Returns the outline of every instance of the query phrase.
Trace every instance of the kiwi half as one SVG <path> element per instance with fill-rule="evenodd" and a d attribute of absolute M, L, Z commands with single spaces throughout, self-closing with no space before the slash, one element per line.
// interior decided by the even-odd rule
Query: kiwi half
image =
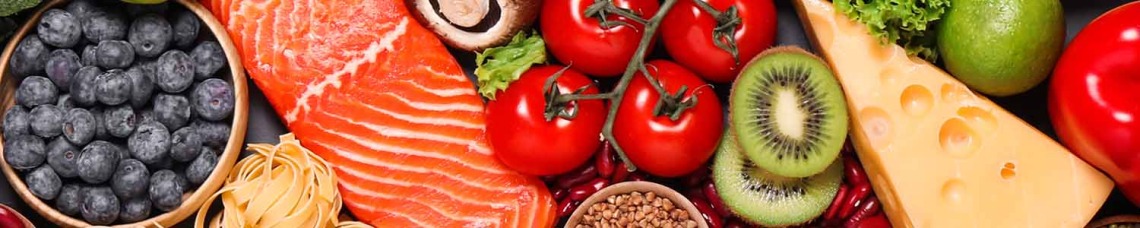
<path fill-rule="evenodd" d="M 830 205 L 837 193 L 843 173 L 843 164 L 840 159 L 832 163 L 821 173 L 810 177 L 792 178 L 775 175 L 758 167 L 745 156 L 730 131 L 723 137 L 715 156 L 712 169 L 712 176 L 715 188 L 725 204 L 735 215 L 751 223 L 764 226 L 790 226 L 804 224 L 821 215 Z"/>
<path fill-rule="evenodd" d="M 744 153 L 758 166 L 775 174 L 787 177 L 807 177 L 820 173 L 836 160 L 846 137 L 848 129 L 848 116 L 846 100 L 839 84 L 827 64 L 817 57 L 799 48 L 791 47 L 776 47 L 764 52 L 747 64 L 735 82 L 730 97 L 730 122 L 734 127 Z"/>

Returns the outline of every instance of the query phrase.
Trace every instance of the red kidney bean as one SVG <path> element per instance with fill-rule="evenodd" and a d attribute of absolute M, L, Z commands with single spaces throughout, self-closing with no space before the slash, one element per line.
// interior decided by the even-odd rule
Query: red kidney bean
<path fill-rule="evenodd" d="M 597 169 L 592 165 L 587 165 L 582 168 L 572 172 L 564 174 L 558 179 L 556 186 L 558 188 L 562 188 L 567 189 L 581 184 L 596 178 L 597 176 Z"/>
<path fill-rule="evenodd" d="M 712 181 L 707 181 L 703 188 L 703 192 L 705 197 L 718 214 L 723 217 L 728 217 L 732 215 L 731 212 L 724 203 L 722 198 L 720 198 Z"/>
<path fill-rule="evenodd" d="M 729 218 L 727 218 L 725 224 L 724 223 L 724 228 L 748 228 L 749 226 L 747 223 L 737 218 L 733 217 Z"/>
<path fill-rule="evenodd" d="M 883 213 L 879 213 L 879 214 L 866 218 L 856 224 L 853 228 L 891 228 L 892 226 L 887 219 Z"/>
<path fill-rule="evenodd" d="M 586 183 L 582 185 L 576 186 L 570 189 L 569 194 L 569 198 L 576 201 L 580 201 L 584 200 L 590 196 L 597 192 L 603 188 L 609 185 L 609 180 L 604 178 L 597 178 L 592 181 Z"/>
<path fill-rule="evenodd" d="M 855 212 L 856 207 L 871 193 L 871 189 L 870 185 L 862 185 L 860 186 L 856 186 L 851 189 L 849 193 L 846 201 L 843 205 L 839 217 L 842 218 L 848 218 L 851 214 Z"/>
<path fill-rule="evenodd" d="M 855 158 L 851 157 L 847 157 L 844 159 L 845 167 L 845 176 L 849 183 L 854 186 L 867 185 L 868 181 L 866 174 L 863 169 L 863 168 Z"/>
<path fill-rule="evenodd" d="M 611 177 L 611 183 L 618 183 L 626 181 L 630 174 L 628 170 L 626 165 L 622 162 L 617 162 L 616 166 L 614 170 L 614 174 Z"/>
<path fill-rule="evenodd" d="M 640 173 L 630 173 L 628 179 L 630 181 L 647 181 L 648 179 L 644 174 Z"/>
<path fill-rule="evenodd" d="M 569 191 L 568 189 L 557 189 L 552 192 L 552 195 L 555 201 L 559 201 L 563 199 L 568 195 Z"/>
<path fill-rule="evenodd" d="M 849 139 L 847 140 L 846 140 L 840 152 L 846 155 L 853 155 L 855 152 L 853 145 L 850 141 Z"/>
<path fill-rule="evenodd" d="M 708 224 L 708 228 L 723 228 L 723 218 L 717 215 L 713 208 L 703 199 L 698 198 L 690 199 L 690 200 L 698 210 Z"/>
<path fill-rule="evenodd" d="M 709 168 L 699 168 L 684 178 L 684 186 L 692 188 L 696 188 L 698 187 L 707 180 L 709 176 L 710 170 Z"/>
<path fill-rule="evenodd" d="M 607 141 L 603 141 L 601 149 L 599 154 L 595 155 L 595 166 L 597 167 L 599 175 L 602 177 L 610 177 L 614 172 L 615 165 L 613 157 L 614 153 L 611 144 Z"/>
<path fill-rule="evenodd" d="M 557 215 L 560 217 L 566 217 L 571 215 L 577 207 L 580 202 L 574 201 L 569 198 L 566 198 L 559 202 Z"/>
<path fill-rule="evenodd" d="M 540 176 L 539 178 L 545 183 L 549 184 L 555 182 L 558 178 L 558 176 L 556 175 L 548 175 L 546 176 Z"/>
<path fill-rule="evenodd" d="M 827 210 L 824 215 L 824 220 L 831 220 L 836 219 L 836 217 L 842 204 L 846 198 L 846 195 L 848 192 L 849 187 L 846 185 L 840 185 L 837 193 L 831 204 Z"/>
<path fill-rule="evenodd" d="M 845 224 L 845 227 L 858 227 L 862 223 L 868 218 L 878 213 L 880 209 L 879 203 L 876 197 L 872 196 L 865 200 L 867 201 L 859 208 L 859 211 L 855 212 L 847 221 Z"/>

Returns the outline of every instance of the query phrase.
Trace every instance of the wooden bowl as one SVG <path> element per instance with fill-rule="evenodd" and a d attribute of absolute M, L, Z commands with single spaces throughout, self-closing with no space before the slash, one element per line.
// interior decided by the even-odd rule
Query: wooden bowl
<path fill-rule="evenodd" d="M 631 181 L 620 183 L 606 187 L 584 200 L 577 209 L 573 212 L 565 226 L 567 228 L 572 228 L 576 227 L 581 219 L 587 212 L 590 206 L 602 201 L 610 196 L 629 193 L 634 191 L 643 192 L 653 192 L 659 197 L 663 197 L 668 199 L 673 202 L 676 207 L 681 208 L 689 213 L 689 217 L 696 221 L 699 228 L 708 228 L 708 225 L 696 207 L 682 194 L 666 186 L 652 182 L 644 181 Z"/>
<path fill-rule="evenodd" d="M 205 201 L 221 187 L 242 150 L 247 127 L 248 111 L 247 79 L 236 48 L 222 24 L 205 8 L 194 0 L 173 0 L 170 4 L 179 4 L 196 14 L 201 20 L 200 34 L 208 31 L 212 33 L 224 51 L 228 61 L 228 68 L 220 71 L 230 71 L 229 77 L 221 77 L 234 85 L 235 107 L 233 115 L 229 140 L 215 168 L 208 178 L 194 191 L 183 195 L 183 204 L 175 210 L 163 213 L 149 219 L 130 224 L 116 224 L 112 227 L 152 227 L 156 225 L 171 227 L 198 211 Z M 70 0 L 51 0 L 39 9 L 20 29 L 6 46 L 0 58 L 0 106 L 0 119 L 11 105 L 15 105 L 14 96 L 15 89 L 21 80 L 9 73 L 8 64 L 15 48 L 23 37 L 31 33 L 42 14 L 48 9 L 65 5 Z M 53 207 L 31 194 L 19 174 L 4 161 L 4 156 L 0 156 L 0 167 L 16 192 L 27 204 L 48 220 L 63 227 L 87 227 L 92 226 L 80 218 L 72 218 L 57 211 Z M 4 142 L 0 137 L 0 145 Z M 4 153 L 0 146 L 0 154 Z"/>
<path fill-rule="evenodd" d="M 0 208 L 5 209 L 11 212 L 22 221 L 24 227 L 29 228 L 33 228 L 36 226 L 35 225 L 31 223 L 28 219 L 18 212 L 12 208 L 2 204 L 0 204 Z"/>

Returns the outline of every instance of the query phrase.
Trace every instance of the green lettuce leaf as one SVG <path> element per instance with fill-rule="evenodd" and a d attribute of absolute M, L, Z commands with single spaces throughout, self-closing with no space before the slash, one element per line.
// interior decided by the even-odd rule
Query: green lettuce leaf
<path fill-rule="evenodd" d="M 38 0 L 0 0 L 0 17 L 6 17 L 17 13 L 24 10 L 32 8 L 38 5 L 42 1 Z"/>
<path fill-rule="evenodd" d="M 508 45 L 487 49 L 481 53 L 477 53 L 476 60 L 477 67 L 475 71 L 480 95 L 494 101 L 496 92 L 506 89 L 512 82 L 516 80 L 534 64 L 542 64 L 546 62 L 547 58 L 544 40 L 535 32 L 529 35 L 524 31 L 517 34 Z"/>
<path fill-rule="evenodd" d="M 933 26 L 935 22 L 941 19 L 950 6 L 950 0 L 834 0 L 833 3 L 839 11 L 856 20 L 866 25 L 872 34 L 882 39 L 883 43 L 896 43 L 904 47 L 909 55 L 918 56 L 932 62 L 936 62 L 938 57 Z"/>

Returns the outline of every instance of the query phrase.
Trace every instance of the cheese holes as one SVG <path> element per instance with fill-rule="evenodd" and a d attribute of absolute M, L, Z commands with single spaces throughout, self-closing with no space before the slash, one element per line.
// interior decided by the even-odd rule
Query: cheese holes
<path fill-rule="evenodd" d="M 1009 180 L 1015 177 L 1016 175 L 1016 165 L 1010 162 L 1005 162 L 1000 172 L 1000 176 L 1005 180 Z"/>
<path fill-rule="evenodd" d="M 878 148 L 889 143 L 892 137 L 894 127 L 890 116 L 883 109 L 876 107 L 868 107 L 860 111 L 860 124 L 872 146 Z"/>
<path fill-rule="evenodd" d="M 926 114 L 930 110 L 934 103 L 932 94 L 930 90 L 920 85 L 910 85 L 904 89 L 900 97 L 900 105 L 905 112 L 911 115 L 920 117 Z"/>
<path fill-rule="evenodd" d="M 951 118 L 942 124 L 939 134 L 939 142 L 942 150 L 952 156 L 960 158 L 967 158 L 971 156 L 974 151 L 978 149 L 979 145 L 978 138 L 975 131 L 970 128 L 965 121 L 960 118 Z"/>

